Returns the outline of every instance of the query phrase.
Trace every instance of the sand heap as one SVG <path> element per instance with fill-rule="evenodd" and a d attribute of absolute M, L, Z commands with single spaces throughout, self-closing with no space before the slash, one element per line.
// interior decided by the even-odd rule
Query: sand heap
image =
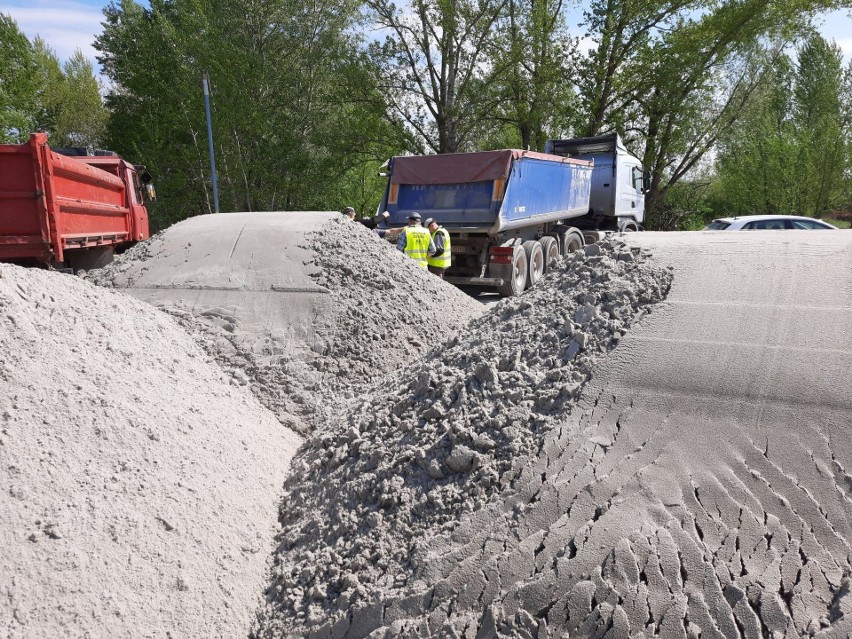
<path fill-rule="evenodd" d="M 336 405 L 375 387 L 375 382 L 454 333 L 482 311 L 481 305 L 454 287 L 436 278 L 359 224 L 353 224 L 337 215 L 293 212 L 204 216 L 184 221 L 130 250 L 105 269 L 88 274 L 99 285 L 120 287 L 174 315 L 237 382 L 248 385 L 258 398 L 287 425 L 304 434 L 328 417 L 340 413 Z"/>
<path fill-rule="evenodd" d="M 323 374 L 325 386 L 334 392 L 341 392 L 351 397 L 369 389 L 378 394 L 395 386 L 389 383 L 376 389 L 375 383 L 390 373 L 397 371 L 435 345 L 449 339 L 474 318 L 482 314 L 482 305 L 456 288 L 433 275 L 359 224 L 352 224 L 343 219 L 337 219 L 307 237 L 317 270 L 311 273 L 317 284 L 330 291 L 336 312 L 318 318 L 316 330 L 322 341 L 315 344 L 311 366 Z"/>
<path fill-rule="evenodd" d="M 419 574 L 424 568 L 421 554 L 433 547 L 436 537 L 451 535 L 464 517 L 483 510 L 511 488 L 528 462 L 537 456 L 546 437 L 562 424 L 598 361 L 619 342 L 628 328 L 664 297 L 671 278 L 669 272 L 652 266 L 644 255 L 613 240 L 568 257 L 564 268 L 553 272 L 522 297 L 505 300 L 454 338 L 387 382 L 388 390 L 365 398 L 342 423 L 332 423 L 301 451 L 281 508 L 282 532 L 266 609 L 261 611 L 257 636 L 297 635 L 309 628 L 320 628 L 320 636 L 362 636 L 387 623 L 382 614 L 384 604 L 398 598 L 406 599 L 404 616 L 429 613 L 429 603 Z"/>
<path fill-rule="evenodd" d="M 289 503 L 304 498 L 309 510 L 281 510 L 282 532 L 267 604 L 257 625 L 257 636 L 369 637 L 554 637 L 719 639 L 844 638 L 852 636 L 852 403 L 848 376 L 852 366 L 851 286 L 852 234 L 768 231 L 764 233 L 632 234 L 627 241 L 635 250 L 653 249 L 654 265 L 674 268 L 667 298 L 620 340 L 618 347 L 595 363 L 592 377 L 573 401 L 586 354 L 600 353 L 637 306 L 660 298 L 669 278 L 640 258 L 632 263 L 622 249 L 604 247 L 604 258 L 571 258 L 567 270 L 474 323 L 444 354 L 403 373 L 404 391 L 386 403 L 372 398 L 348 419 L 349 435 L 318 437 L 300 461 L 311 482 L 287 488 Z"/>
<path fill-rule="evenodd" d="M 126 295 L 100 289 L 70 276 L 0 264 L 0 482 L 4 495 L 0 502 L 0 621 L 3 637 L 186 637 L 239 636 L 246 633 L 258 592 L 263 588 L 266 557 L 275 529 L 275 505 L 288 461 L 298 443 L 250 393 L 235 386 L 171 318 Z"/>

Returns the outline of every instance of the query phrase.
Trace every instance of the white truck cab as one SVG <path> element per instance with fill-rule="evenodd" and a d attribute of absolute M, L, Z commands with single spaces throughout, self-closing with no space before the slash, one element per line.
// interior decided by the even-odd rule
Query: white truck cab
<path fill-rule="evenodd" d="M 645 194 L 649 186 L 649 175 L 643 168 L 640 160 L 628 151 L 616 132 L 600 136 L 548 141 L 545 148 L 546 153 L 575 158 L 594 162 L 589 210 L 586 216 L 572 220 L 579 228 L 588 229 L 633 231 L 639 230 L 645 218 Z"/>

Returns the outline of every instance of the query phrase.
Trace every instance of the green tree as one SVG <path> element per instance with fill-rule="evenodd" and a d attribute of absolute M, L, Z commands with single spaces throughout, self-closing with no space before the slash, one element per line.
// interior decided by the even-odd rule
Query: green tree
<path fill-rule="evenodd" d="M 561 0 L 509 0 L 502 17 L 498 22 L 490 63 L 495 70 L 490 81 L 490 88 L 495 96 L 492 120 L 510 127 L 508 135 L 498 135 L 498 146 L 518 146 L 543 151 L 546 140 L 568 128 L 577 111 L 572 62 L 577 60 L 576 40 L 568 34 L 564 13 L 565 3 Z"/>
<path fill-rule="evenodd" d="M 586 61 L 581 88 L 584 97 L 586 133 L 593 134 L 610 127 L 621 131 L 634 148 L 642 148 L 641 157 L 652 173 L 651 188 L 645 197 L 652 227 L 659 207 L 663 206 L 667 190 L 697 167 L 724 134 L 732 128 L 752 98 L 764 74 L 771 69 L 785 43 L 807 26 L 808 20 L 815 12 L 836 6 L 836 2 L 816 0 L 743 0 L 732 2 L 641 0 L 632 3 L 621 0 L 593 0 L 586 19 L 597 45 Z"/>
<path fill-rule="evenodd" d="M 98 147 L 103 140 L 108 114 L 103 103 L 100 92 L 100 86 L 94 72 L 92 64 L 78 48 L 71 57 L 63 64 L 61 80 L 56 79 L 45 87 L 54 111 L 52 118 L 51 143 L 60 146 Z"/>
<path fill-rule="evenodd" d="M 35 57 L 32 45 L 10 16 L 0 13 L 0 142 L 9 143 L 17 143 L 25 141 L 34 127 L 38 101 L 38 74 Z"/>
<path fill-rule="evenodd" d="M 38 74 L 38 108 L 35 118 L 36 124 L 35 128 L 43 130 L 51 134 L 50 142 L 56 144 L 52 134 L 56 127 L 56 122 L 63 100 L 65 78 L 57 56 L 55 52 L 42 37 L 38 36 L 32 42 Z"/>
<path fill-rule="evenodd" d="M 714 210 L 721 214 L 773 214 L 789 212 L 795 209 L 795 163 L 788 160 L 796 157 L 795 131 L 790 118 L 792 103 L 791 98 L 795 73 L 791 60 L 787 55 L 780 57 L 773 71 L 765 76 L 748 107 L 737 124 L 720 140 L 711 200 Z"/>
<path fill-rule="evenodd" d="M 797 132 L 797 144 L 801 165 L 799 188 L 801 199 L 798 209 L 804 214 L 814 216 L 826 214 L 839 203 L 842 194 L 846 160 L 846 147 L 849 130 L 845 125 L 842 103 L 843 80 L 842 54 L 839 48 L 818 35 L 812 35 L 798 50 L 798 70 L 794 92 L 793 122 Z"/>
<path fill-rule="evenodd" d="M 584 108 L 581 117 L 580 128 L 585 135 L 594 136 L 621 124 L 621 114 L 635 99 L 642 70 L 639 66 L 639 52 L 651 43 L 656 33 L 669 32 L 676 27 L 682 14 L 699 10 L 704 3 L 693 0 L 591 0 L 585 11 L 585 24 L 588 36 L 596 45 L 584 59 L 579 80 L 579 88 Z"/>
<path fill-rule="evenodd" d="M 264 3 L 153 0 L 149 9 L 129 0 L 107 7 L 105 30 L 96 43 L 105 72 L 114 87 L 107 98 L 111 111 L 107 135 L 114 147 L 148 165 L 158 181 L 159 202 L 151 209 L 155 225 L 161 227 L 184 217 L 212 211 L 210 182 L 201 74 L 210 73 L 212 117 L 222 210 L 283 210 L 313 208 L 337 208 L 352 201 L 350 193 L 378 187 L 368 178 L 401 141 L 399 130 L 386 115 L 385 105 L 376 87 L 377 79 L 352 28 L 359 16 L 357 2 L 274 0 Z M 373 167 L 368 173 L 358 170 L 365 164 Z"/>
<path fill-rule="evenodd" d="M 43 38 L 37 36 L 31 44 L 10 18 L 0 14 L 0 70 L 0 127 L 4 141 L 20 142 L 26 140 L 30 132 L 40 130 L 47 132 L 52 146 L 79 146 L 96 147 L 100 141 L 106 122 L 107 114 L 101 99 L 99 86 L 91 64 L 78 49 L 62 68 L 56 55 Z"/>
<path fill-rule="evenodd" d="M 810 34 L 798 49 L 795 62 L 788 56 L 783 56 L 774 70 L 767 78 L 738 123 L 721 142 L 717 162 L 717 173 L 711 201 L 716 212 L 730 214 L 792 214 L 821 216 L 846 203 L 847 171 L 850 161 L 848 141 L 850 130 L 848 98 L 848 73 L 843 73 L 841 52 L 818 35 Z"/>
<path fill-rule="evenodd" d="M 375 43 L 371 48 L 371 56 L 381 64 L 381 89 L 388 99 L 391 120 L 401 121 L 415 134 L 421 150 L 427 149 L 439 153 L 451 153 L 475 148 L 485 122 L 495 105 L 493 96 L 486 88 L 495 71 L 488 53 L 494 28 L 508 0 L 412 0 L 399 7 L 390 0 L 366 0 L 365 5 L 370 9 L 376 27 L 389 33 L 383 43 Z"/>

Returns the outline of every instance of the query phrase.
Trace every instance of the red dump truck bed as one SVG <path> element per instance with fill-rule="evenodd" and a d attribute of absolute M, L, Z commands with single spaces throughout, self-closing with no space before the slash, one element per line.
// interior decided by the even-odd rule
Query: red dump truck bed
<path fill-rule="evenodd" d="M 50 264 L 84 262 L 81 258 L 93 252 L 110 253 L 117 247 L 149 237 L 148 217 L 142 197 L 142 187 L 135 167 L 117 156 L 66 156 L 49 149 L 45 133 L 34 133 L 27 143 L 19 145 L 0 145 L 0 261 L 35 261 Z"/>

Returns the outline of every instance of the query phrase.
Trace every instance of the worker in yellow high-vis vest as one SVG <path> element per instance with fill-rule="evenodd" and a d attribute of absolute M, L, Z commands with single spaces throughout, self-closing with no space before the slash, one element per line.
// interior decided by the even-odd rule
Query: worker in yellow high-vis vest
<path fill-rule="evenodd" d="M 417 261 L 422 268 L 427 268 L 429 257 L 434 255 L 436 250 L 430 234 L 428 230 L 421 225 L 421 217 L 418 212 L 413 212 L 408 217 L 408 226 L 402 230 L 397 241 L 397 249 Z"/>
<path fill-rule="evenodd" d="M 438 224 L 433 218 L 428 218 L 424 225 L 430 233 L 431 237 L 436 249 L 434 256 L 430 256 L 427 261 L 429 271 L 443 279 L 445 272 L 451 265 L 451 242 L 449 232 Z"/>

